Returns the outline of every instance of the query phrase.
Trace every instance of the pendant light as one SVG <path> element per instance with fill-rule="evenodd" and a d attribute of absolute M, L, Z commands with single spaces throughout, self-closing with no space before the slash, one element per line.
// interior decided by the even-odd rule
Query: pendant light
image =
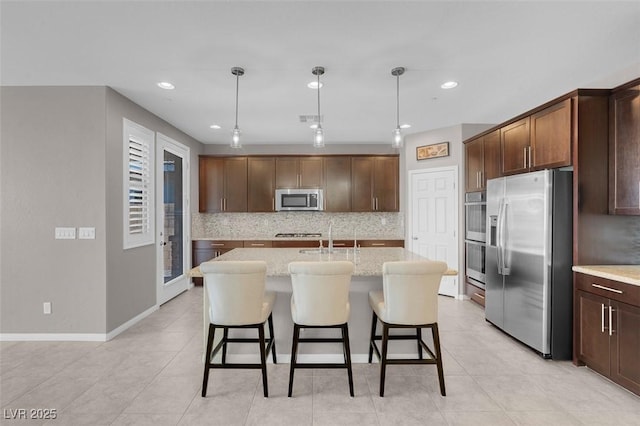
<path fill-rule="evenodd" d="M 403 145 L 403 137 L 399 121 L 399 78 L 405 71 L 405 67 L 397 67 L 391 70 L 391 74 L 396 77 L 397 83 L 397 125 L 393 132 L 392 148 L 400 149 Z"/>
<path fill-rule="evenodd" d="M 325 146 L 324 141 L 324 133 L 321 125 L 320 104 L 320 76 L 324 74 L 324 67 L 317 66 L 312 69 L 312 73 L 317 76 L 317 126 L 314 130 L 313 143 L 314 148 L 322 148 Z"/>
<path fill-rule="evenodd" d="M 244 69 L 240 67 L 234 67 L 231 69 L 231 73 L 236 76 L 236 99 L 235 120 L 235 124 L 234 128 L 232 132 L 232 138 L 230 146 L 237 149 L 242 147 L 241 145 L 240 138 L 241 132 L 238 126 L 238 103 L 239 81 L 239 77 L 244 75 Z"/>

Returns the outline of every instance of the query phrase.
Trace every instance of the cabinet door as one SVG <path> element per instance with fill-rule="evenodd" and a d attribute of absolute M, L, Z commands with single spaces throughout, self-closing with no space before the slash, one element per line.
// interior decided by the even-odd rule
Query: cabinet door
<path fill-rule="evenodd" d="M 577 348 L 579 359 L 584 362 L 591 368 L 605 375 L 609 375 L 610 367 L 610 353 L 608 327 L 608 299 L 582 291 L 577 291 L 578 314 L 579 322 Z"/>
<path fill-rule="evenodd" d="M 484 169 L 481 178 L 482 188 L 485 189 L 487 180 L 502 176 L 501 169 L 501 152 L 500 129 L 484 136 L 483 141 L 484 154 L 483 155 L 484 164 L 483 165 Z"/>
<path fill-rule="evenodd" d="M 398 157 L 379 157 L 374 159 L 374 197 L 375 201 L 374 206 L 375 211 L 386 212 L 397 212 L 399 209 L 399 195 L 398 184 L 399 180 L 398 169 L 399 165 Z"/>
<path fill-rule="evenodd" d="M 612 315 L 613 321 L 611 333 L 611 378 L 618 383 L 635 393 L 640 394 L 640 308 L 638 307 L 618 302 L 613 302 L 611 306 L 614 310 Z"/>
<path fill-rule="evenodd" d="M 225 212 L 247 212 L 247 157 L 224 158 L 224 199 L 223 206 Z"/>
<path fill-rule="evenodd" d="M 276 160 L 276 188 L 281 189 L 287 189 L 298 188 L 299 181 L 298 160 L 296 157 L 278 157 Z"/>
<path fill-rule="evenodd" d="M 531 116 L 531 149 L 529 162 L 532 169 L 536 170 L 548 168 L 553 168 L 571 165 L 571 107 L 572 99 L 569 98 L 557 104 L 543 110 Z"/>
<path fill-rule="evenodd" d="M 466 183 L 465 188 L 466 192 L 472 192 L 481 190 L 482 187 L 480 181 L 484 165 L 484 157 L 483 138 L 479 138 L 465 144 L 465 161 Z"/>
<path fill-rule="evenodd" d="M 325 178 L 324 187 L 324 191 L 325 211 L 332 212 L 347 212 L 351 211 L 351 157 L 347 156 L 341 156 L 339 157 L 328 157 L 324 159 L 324 174 Z"/>
<path fill-rule="evenodd" d="M 248 212 L 273 212 L 275 209 L 274 202 L 275 198 L 275 158 L 271 157 L 249 157 L 248 162 Z"/>
<path fill-rule="evenodd" d="M 370 212 L 374 210 L 374 196 L 373 189 L 374 183 L 373 179 L 374 165 L 374 160 L 370 157 L 352 157 L 351 164 L 352 175 L 351 176 L 352 180 L 351 184 L 352 192 L 352 212 Z"/>
<path fill-rule="evenodd" d="M 298 168 L 300 177 L 299 180 L 299 188 L 322 188 L 323 180 L 323 157 L 309 157 L 307 158 L 300 158 L 298 161 Z"/>
<path fill-rule="evenodd" d="M 520 173 L 525 172 L 529 170 L 529 143 L 530 139 L 529 128 L 529 116 L 523 119 L 506 126 L 501 129 L 502 165 L 502 170 L 505 175 Z"/>
<path fill-rule="evenodd" d="M 640 86 L 636 86 L 619 92 L 611 96 L 610 103 L 609 166 L 609 212 L 613 214 L 640 215 Z"/>
<path fill-rule="evenodd" d="M 221 158 L 207 157 L 199 157 L 199 212 L 207 212 L 212 213 L 221 212 L 223 208 L 224 186 L 224 160 Z"/>

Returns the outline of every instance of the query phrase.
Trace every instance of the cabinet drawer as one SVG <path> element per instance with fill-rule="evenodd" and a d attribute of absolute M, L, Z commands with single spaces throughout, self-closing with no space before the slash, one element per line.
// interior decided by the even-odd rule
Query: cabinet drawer
<path fill-rule="evenodd" d="M 334 248 L 349 248 L 353 247 L 353 240 L 334 240 L 333 244 Z M 323 240 L 323 245 L 324 247 L 328 247 L 328 240 Z"/>
<path fill-rule="evenodd" d="M 616 281 L 591 275 L 580 273 L 575 273 L 575 283 L 576 289 L 599 295 L 599 296 L 633 305 L 640 306 L 640 286 L 637 286 Z"/>
<path fill-rule="evenodd" d="M 193 249 L 224 249 L 239 248 L 243 247 L 243 241 L 237 240 L 193 240 Z"/>
<path fill-rule="evenodd" d="M 244 248 L 271 248 L 273 243 L 269 240 L 250 240 L 248 241 L 244 241 Z"/>
<path fill-rule="evenodd" d="M 482 289 L 473 285 L 466 280 L 466 285 L 465 292 L 473 301 L 479 304 L 484 307 L 485 305 L 485 290 Z"/>
<path fill-rule="evenodd" d="M 272 241 L 272 247 L 275 248 L 317 248 L 319 245 L 318 241 L 310 240 L 280 240 L 276 241 Z"/>
<path fill-rule="evenodd" d="M 356 242 L 362 247 L 404 247 L 404 240 L 364 240 Z"/>

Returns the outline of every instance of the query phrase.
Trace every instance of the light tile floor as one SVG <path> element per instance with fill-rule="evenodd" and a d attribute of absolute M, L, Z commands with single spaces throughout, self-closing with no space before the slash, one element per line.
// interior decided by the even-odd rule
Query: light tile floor
<path fill-rule="evenodd" d="M 293 398 L 287 398 L 288 364 L 269 365 L 269 398 L 263 398 L 260 372 L 244 370 L 212 370 L 207 398 L 200 398 L 202 335 L 202 288 L 195 288 L 162 306 L 159 310 L 111 341 L 103 343 L 57 342 L 1 342 L 0 347 L 0 405 L 3 410 L 0 424 L 99 425 L 471 425 L 640 425 L 640 398 L 587 369 L 574 367 L 570 362 L 546 361 L 484 321 L 483 311 L 471 302 L 441 297 L 439 315 L 447 393 L 446 397 L 440 397 L 435 366 L 389 366 L 384 399 L 378 396 L 379 364 L 354 364 L 355 398 L 349 398 L 345 370 L 297 370 Z M 58 418 L 49 421 L 9 420 L 16 409 L 56 409 Z M 289 352 L 288 348 L 280 348 L 281 353 Z"/>

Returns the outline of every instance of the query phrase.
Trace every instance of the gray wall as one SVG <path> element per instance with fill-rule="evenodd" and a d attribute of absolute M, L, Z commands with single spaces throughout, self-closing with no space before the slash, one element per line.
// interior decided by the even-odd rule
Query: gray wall
<path fill-rule="evenodd" d="M 2 333 L 104 333 L 106 324 L 105 286 L 106 280 L 105 249 L 105 122 L 105 87 L 1 87 L 0 91 L 1 115 L 1 210 L 0 224 L 2 255 L 0 259 L 0 324 Z M 96 240 L 54 240 L 55 226 L 96 226 Z M 52 315 L 43 315 L 44 301 L 52 302 Z"/>
<path fill-rule="evenodd" d="M 155 305 L 156 254 L 154 245 L 123 251 L 122 246 L 122 179 L 123 163 L 122 118 L 126 118 L 191 147 L 191 212 L 197 211 L 197 157 L 203 149 L 201 144 L 112 90 L 104 87 L 1 87 L 0 92 L 1 121 L 0 172 L 1 203 L 0 208 L 0 333 L 107 333 Z M 54 240 L 55 226 L 92 226 L 96 228 L 96 240 Z M 52 302 L 52 315 L 44 315 L 42 305 L 46 301 Z"/>

